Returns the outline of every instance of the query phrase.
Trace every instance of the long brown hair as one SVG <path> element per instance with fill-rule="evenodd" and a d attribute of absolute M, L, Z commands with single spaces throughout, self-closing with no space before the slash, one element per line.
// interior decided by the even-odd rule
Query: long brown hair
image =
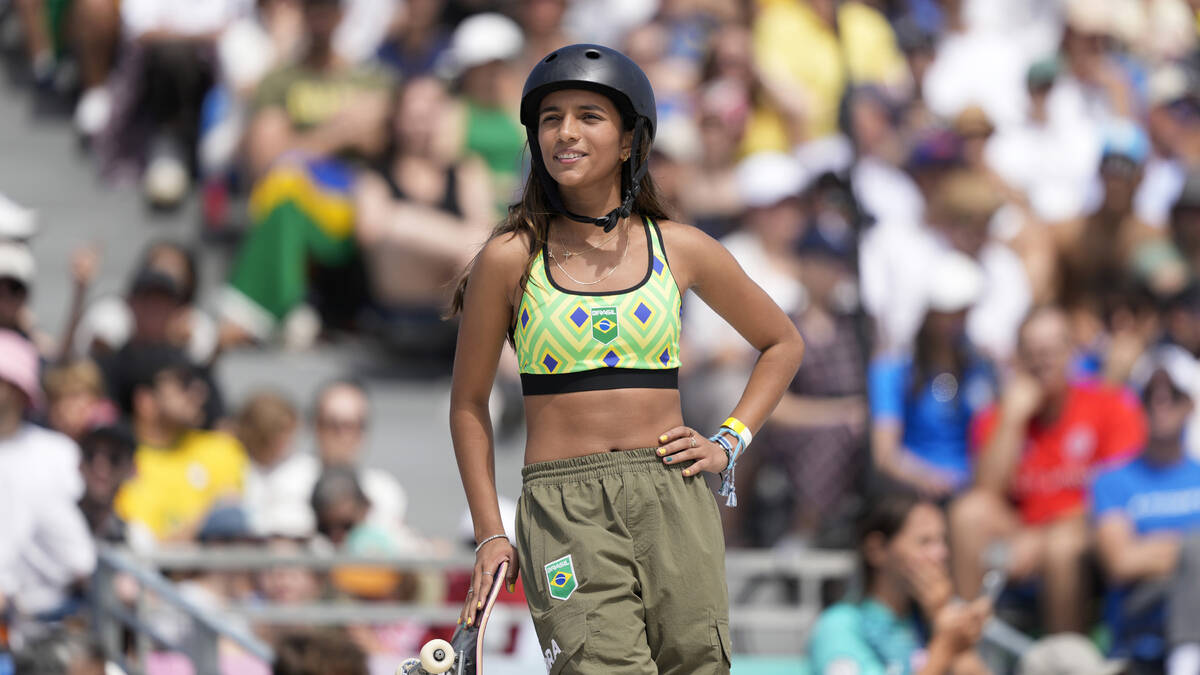
<path fill-rule="evenodd" d="M 493 230 L 484 246 L 498 237 L 508 234 L 527 234 L 529 243 L 528 258 L 520 282 L 520 287 L 523 292 L 529 280 L 530 267 L 548 241 L 550 224 L 557 214 L 550 209 L 550 201 L 540 180 L 530 170 L 520 200 L 510 205 L 505 217 Z M 635 216 L 648 217 L 657 221 L 670 219 L 668 207 L 660 196 L 651 174 L 647 170 L 640 183 L 640 189 L 632 207 L 632 212 Z M 452 317 L 462 312 L 467 283 L 474 264 L 474 259 L 459 276 L 447 316 Z M 650 142 L 648 135 L 644 138 L 642 151 L 639 156 L 648 158 Z"/>

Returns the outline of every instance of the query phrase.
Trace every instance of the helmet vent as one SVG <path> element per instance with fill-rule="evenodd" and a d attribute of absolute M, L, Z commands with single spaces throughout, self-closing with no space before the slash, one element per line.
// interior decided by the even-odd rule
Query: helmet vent
<path fill-rule="evenodd" d="M 590 59 L 598 59 L 602 57 L 599 51 L 592 49 L 590 49 L 585 52 L 585 56 Z"/>
<path fill-rule="evenodd" d="M 556 59 L 558 55 L 556 51 L 547 56 L 544 60 L 545 63 L 548 63 Z"/>

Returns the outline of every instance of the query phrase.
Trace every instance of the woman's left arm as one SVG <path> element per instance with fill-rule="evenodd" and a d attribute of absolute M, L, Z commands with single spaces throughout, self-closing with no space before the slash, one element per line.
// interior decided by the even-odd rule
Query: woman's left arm
<path fill-rule="evenodd" d="M 730 414 L 755 432 L 761 427 L 778 404 L 799 367 L 804 354 L 804 343 L 794 324 L 781 308 L 747 275 L 727 249 L 714 239 L 696 228 L 667 222 L 662 229 L 672 270 L 681 289 L 689 288 L 760 352 L 740 400 Z M 693 430 L 680 426 L 660 436 L 661 455 L 673 454 L 692 448 Z M 726 467 L 724 452 L 716 445 L 716 455 L 707 447 L 698 455 L 695 470 L 719 471 Z"/>

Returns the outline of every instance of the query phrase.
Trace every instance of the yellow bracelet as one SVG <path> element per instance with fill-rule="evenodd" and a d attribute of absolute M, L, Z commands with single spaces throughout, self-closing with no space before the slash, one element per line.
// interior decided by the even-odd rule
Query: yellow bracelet
<path fill-rule="evenodd" d="M 743 448 L 748 447 L 752 440 L 752 433 L 746 425 L 735 417 L 731 416 L 722 423 L 722 426 L 731 429 L 741 438 L 742 442 Z"/>

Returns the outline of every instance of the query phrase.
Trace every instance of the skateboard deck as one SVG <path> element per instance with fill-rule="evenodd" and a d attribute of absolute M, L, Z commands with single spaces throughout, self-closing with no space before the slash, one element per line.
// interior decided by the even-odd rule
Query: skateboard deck
<path fill-rule="evenodd" d="M 422 647 L 420 658 L 407 659 L 399 668 L 398 675 L 438 675 L 445 672 L 454 675 L 483 675 L 483 650 L 484 634 L 497 598 L 503 586 L 509 563 L 505 560 L 497 568 L 491 585 L 487 592 L 482 609 L 475 612 L 470 627 L 465 622 L 457 627 L 449 643 L 443 640 L 433 640 Z"/>

